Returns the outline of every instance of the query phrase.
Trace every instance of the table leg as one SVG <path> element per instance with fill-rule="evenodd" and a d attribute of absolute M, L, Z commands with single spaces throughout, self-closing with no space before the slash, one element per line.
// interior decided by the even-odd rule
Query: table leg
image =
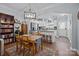
<path fill-rule="evenodd" d="M 32 54 L 33 55 L 35 55 L 35 43 L 33 43 Z"/>

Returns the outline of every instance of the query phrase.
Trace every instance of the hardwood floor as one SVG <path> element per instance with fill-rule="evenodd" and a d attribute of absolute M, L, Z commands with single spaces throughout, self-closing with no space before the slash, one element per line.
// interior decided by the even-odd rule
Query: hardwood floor
<path fill-rule="evenodd" d="M 44 41 L 43 45 L 43 49 L 38 51 L 35 55 L 36 56 L 61 56 L 57 53 L 59 52 L 55 50 L 57 50 L 56 46 L 55 48 L 55 43 L 49 44 L 50 43 L 45 43 Z M 15 43 L 11 43 L 13 44 L 5 45 L 5 56 L 22 56 L 24 54 L 20 53 L 22 54 L 17 54 L 20 52 L 16 52 L 16 44 Z M 77 52 L 71 51 L 70 52 L 68 55 L 64 55 L 63 53 L 63 56 L 78 56 Z M 26 52 L 25 51 L 26 55 L 24 56 L 32 56 Z M 22 51 L 22 50 L 21 49 L 21 51 Z M 64 50 L 64 52 L 65 52 L 65 51 Z"/>

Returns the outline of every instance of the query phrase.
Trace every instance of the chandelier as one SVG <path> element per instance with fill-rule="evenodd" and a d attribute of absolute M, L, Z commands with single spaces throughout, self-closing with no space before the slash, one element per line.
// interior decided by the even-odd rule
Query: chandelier
<path fill-rule="evenodd" d="M 24 19 L 36 19 L 36 12 L 32 12 L 32 9 L 30 7 L 28 11 L 24 11 Z"/>

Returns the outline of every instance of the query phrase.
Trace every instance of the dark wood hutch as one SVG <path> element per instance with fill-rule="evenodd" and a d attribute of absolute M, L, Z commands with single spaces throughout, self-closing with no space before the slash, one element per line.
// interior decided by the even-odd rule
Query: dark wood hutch
<path fill-rule="evenodd" d="M 15 42 L 14 35 L 14 16 L 2 13 L 0 13 L 0 38 L 3 38 L 4 39 L 4 43 L 7 44 L 14 42 Z"/>

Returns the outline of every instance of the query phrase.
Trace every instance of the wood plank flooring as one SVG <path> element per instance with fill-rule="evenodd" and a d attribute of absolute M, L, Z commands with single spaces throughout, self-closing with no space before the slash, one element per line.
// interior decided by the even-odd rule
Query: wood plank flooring
<path fill-rule="evenodd" d="M 38 51 L 38 54 L 37 52 L 35 56 L 61 56 L 59 55 L 58 54 L 56 50 L 55 43 L 50 44 L 48 43 L 43 43 L 43 49 Z M 5 56 L 22 56 L 22 54 L 18 55 L 18 53 L 16 51 L 16 44 L 15 43 L 11 43 L 13 44 L 5 45 L 5 50 L 6 50 L 5 52 Z M 68 55 L 70 54 L 67 55 L 66 56 L 78 56 L 77 52 L 71 51 L 69 52 L 72 54 Z M 27 54 L 24 56 L 32 56 L 28 54 Z M 65 56 L 65 55 L 62 55 L 64 56 Z M 65 51 L 64 50 L 64 52 L 65 52 Z"/>

